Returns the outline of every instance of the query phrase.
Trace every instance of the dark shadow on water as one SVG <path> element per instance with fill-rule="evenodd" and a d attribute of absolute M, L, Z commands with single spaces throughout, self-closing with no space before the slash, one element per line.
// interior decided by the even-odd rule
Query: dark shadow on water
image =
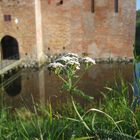
<path fill-rule="evenodd" d="M 21 92 L 22 87 L 21 82 L 22 79 L 20 74 L 18 73 L 20 72 L 14 72 L 11 74 L 7 74 L 4 79 L 5 82 L 6 80 L 5 85 L 6 84 L 4 87 L 4 91 L 7 92 L 5 93 L 12 97 L 14 97 L 20 94 Z M 8 86 L 6 83 L 9 83 Z"/>
<path fill-rule="evenodd" d="M 23 98 L 28 106 L 31 106 L 32 102 L 31 95 L 33 95 L 35 102 L 40 102 L 38 103 L 47 104 L 49 100 L 54 106 L 61 105 L 66 102 L 67 102 L 68 98 L 67 93 L 66 91 L 61 91 L 62 82 L 57 76 L 52 73 L 50 76 L 50 74 L 46 67 L 45 67 L 39 70 L 24 70 L 21 72 L 21 76 L 15 79 L 12 83 L 7 86 L 6 85 L 5 92 L 8 94 L 5 94 L 6 98 L 6 103 L 11 106 L 18 107 L 22 107 L 23 105 L 21 100 L 21 96 Z M 99 92 L 105 92 L 105 88 L 104 87 L 108 85 L 113 85 L 118 75 L 118 74 L 122 75 L 124 79 L 128 82 L 133 83 L 133 65 L 131 64 L 97 64 L 87 72 L 86 72 L 84 76 L 80 81 L 78 85 L 79 89 L 83 91 L 86 94 L 94 97 L 94 102 L 99 102 L 103 97 L 101 93 Z M 89 103 L 81 98 L 78 98 L 78 102 L 83 105 L 85 106 Z M 10 76 L 10 75 L 8 75 L 5 80 L 11 77 Z M 80 74 L 82 71 L 81 69 L 81 72 L 79 71 Z M 12 96 L 13 98 L 9 97 Z"/>

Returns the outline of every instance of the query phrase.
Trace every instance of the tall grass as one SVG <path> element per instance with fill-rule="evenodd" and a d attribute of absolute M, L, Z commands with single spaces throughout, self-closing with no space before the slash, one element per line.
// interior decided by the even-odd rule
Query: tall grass
<path fill-rule="evenodd" d="M 50 140 L 54 140 L 65 139 L 65 138 L 64 134 L 66 133 L 65 130 L 69 124 L 64 120 L 58 119 L 54 117 L 53 116 L 51 110 L 52 110 L 51 107 L 48 109 L 40 110 L 40 115 L 37 115 L 35 111 L 35 113 L 33 113 L 28 110 L 24 108 L 20 109 L 21 110 L 16 110 L 16 112 L 14 112 L 14 115 L 11 115 L 11 113 L 9 113 L 8 109 L 4 109 L 0 110 L 0 132 L 1 140 L 16 140 L 14 139 L 23 140 L 21 139 L 28 140 Z M 37 109 L 34 109 L 39 111 L 39 109 L 40 107 L 34 107 Z"/>
<path fill-rule="evenodd" d="M 97 138 L 108 138 L 119 139 L 117 138 L 124 139 L 133 139 L 140 138 L 140 119 L 139 121 L 140 113 L 139 105 L 134 112 L 131 108 L 131 103 L 130 96 L 134 97 L 133 96 L 133 89 L 131 90 L 129 89 L 133 86 L 131 84 L 126 82 L 125 82 L 121 77 L 119 81 L 115 81 L 114 85 L 111 87 L 105 87 L 106 91 L 101 93 L 102 94 L 104 98 L 101 104 L 95 102 L 89 106 L 92 108 L 87 111 L 86 111 L 80 106 L 72 100 L 72 102 L 73 106 L 70 104 L 69 104 L 62 109 L 64 110 L 59 110 L 59 113 L 67 117 L 72 121 L 76 122 L 81 123 L 81 126 L 85 126 L 84 127 L 88 132 L 89 136 L 94 136 Z M 72 109 L 70 109 L 74 107 L 75 112 L 74 110 L 72 115 Z M 71 112 L 66 111 L 67 109 Z"/>
<path fill-rule="evenodd" d="M 137 106 L 135 113 L 130 108 L 130 102 L 128 96 L 128 91 L 130 84 L 125 82 L 121 80 L 121 81 L 115 84 L 111 87 L 105 87 L 106 91 L 101 94 L 104 94 L 104 99 L 101 104 L 93 102 L 90 106 L 91 107 L 89 110 L 83 109 L 83 107 L 72 99 L 72 102 L 68 102 L 68 103 L 62 106 L 56 108 L 52 108 L 51 104 L 46 105 L 48 106 L 39 105 L 35 103 L 33 97 L 32 100 L 33 111 L 29 110 L 27 106 L 20 109 L 16 109 L 13 113 L 10 108 L 6 108 L 4 104 L 0 109 L 0 132 L 1 140 L 16 140 L 14 139 L 23 140 L 21 139 L 30 140 L 82 140 L 87 139 L 85 140 L 92 139 L 107 139 L 109 138 L 115 140 L 122 139 L 128 139 L 132 140 L 135 139 L 140 138 L 140 111 Z"/>

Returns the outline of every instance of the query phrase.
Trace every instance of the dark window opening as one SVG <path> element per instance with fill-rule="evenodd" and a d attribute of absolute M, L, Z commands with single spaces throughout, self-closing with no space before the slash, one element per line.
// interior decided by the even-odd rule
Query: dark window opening
<path fill-rule="evenodd" d="M 91 12 L 94 13 L 95 11 L 95 0 L 91 0 Z"/>
<path fill-rule="evenodd" d="M 7 35 L 8 36 L 3 37 L 1 41 L 1 47 L 2 51 L 0 52 L 2 52 L 1 57 L 2 55 L 2 59 L 14 60 L 18 60 L 19 58 L 19 48 L 18 43 L 16 39 L 12 37 Z"/>
<path fill-rule="evenodd" d="M 22 87 L 21 86 L 21 78 L 22 78 L 20 74 L 19 76 L 19 72 L 14 71 L 10 74 L 5 75 L 4 80 L 4 81 L 8 81 L 7 82 L 13 77 L 14 81 L 13 79 L 12 81 L 8 86 L 4 87 L 5 91 L 9 96 L 14 97 L 20 94 L 21 92 Z M 17 78 L 16 79 L 14 78 L 16 75 Z"/>
<path fill-rule="evenodd" d="M 64 4 L 63 3 L 63 0 L 60 0 L 60 5 Z"/>
<path fill-rule="evenodd" d="M 58 5 L 56 6 L 63 5 L 63 0 L 60 0 L 57 4 Z"/>
<path fill-rule="evenodd" d="M 115 10 L 115 13 L 118 13 L 119 3 L 119 1 L 117 0 L 115 0 L 115 8 L 114 6 Z"/>
<path fill-rule="evenodd" d="M 11 21 L 11 15 L 4 15 L 4 21 L 9 22 Z"/>

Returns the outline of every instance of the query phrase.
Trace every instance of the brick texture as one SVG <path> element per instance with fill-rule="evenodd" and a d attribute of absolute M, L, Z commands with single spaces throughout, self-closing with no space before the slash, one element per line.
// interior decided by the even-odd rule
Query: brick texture
<path fill-rule="evenodd" d="M 92 14 L 91 7 L 91 0 L 62 0 L 64 1 L 62 5 L 59 2 L 60 0 L 8 0 L 0 0 L 0 40 L 6 35 L 10 35 L 16 38 L 19 44 L 19 48 L 21 57 L 24 57 L 26 53 L 32 58 L 39 58 L 43 53 L 48 54 L 54 54 L 66 52 L 72 52 L 80 54 L 87 54 L 92 57 L 97 58 L 120 57 L 133 57 L 133 47 L 135 35 L 135 20 L 136 12 L 135 8 L 136 4 L 135 0 L 119 0 L 119 9 L 118 13 L 115 13 L 114 4 L 114 0 L 95 0 L 94 7 L 95 12 Z M 9 14 L 13 17 L 11 22 L 4 22 L 4 14 Z M 17 25 L 14 21 L 18 19 L 19 23 Z"/>

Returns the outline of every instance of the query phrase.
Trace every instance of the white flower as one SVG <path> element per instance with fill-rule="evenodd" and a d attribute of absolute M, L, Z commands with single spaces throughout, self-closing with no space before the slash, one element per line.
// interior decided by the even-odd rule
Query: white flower
<path fill-rule="evenodd" d="M 78 66 L 75 67 L 77 68 L 75 69 L 80 70 L 80 67 Z"/>
<path fill-rule="evenodd" d="M 64 65 L 60 64 L 62 63 L 56 62 L 52 62 L 54 63 L 50 63 L 48 66 L 48 69 L 53 69 L 60 68 L 64 68 Z"/>
<path fill-rule="evenodd" d="M 80 68 L 80 63 L 76 61 L 72 60 L 70 62 L 69 60 L 66 66 L 68 67 L 72 67 L 71 68 L 79 70 Z"/>
<path fill-rule="evenodd" d="M 67 62 L 71 60 L 71 57 L 67 56 L 63 56 L 55 60 L 55 62 L 61 62 L 62 61 Z"/>
<path fill-rule="evenodd" d="M 96 64 L 95 60 L 89 57 L 84 57 L 83 59 L 82 57 L 82 62 L 85 63 L 87 63 Z"/>
<path fill-rule="evenodd" d="M 80 63 L 76 61 L 70 60 L 72 61 L 68 61 L 67 65 L 76 65 L 80 67 Z"/>
<path fill-rule="evenodd" d="M 57 62 L 64 64 L 68 64 L 66 63 L 73 60 L 74 61 L 78 61 L 78 58 L 74 57 L 67 56 L 63 56 L 59 58 L 54 61 Z"/>
<path fill-rule="evenodd" d="M 63 56 L 75 57 L 78 58 L 78 55 L 74 53 L 68 53 Z"/>

